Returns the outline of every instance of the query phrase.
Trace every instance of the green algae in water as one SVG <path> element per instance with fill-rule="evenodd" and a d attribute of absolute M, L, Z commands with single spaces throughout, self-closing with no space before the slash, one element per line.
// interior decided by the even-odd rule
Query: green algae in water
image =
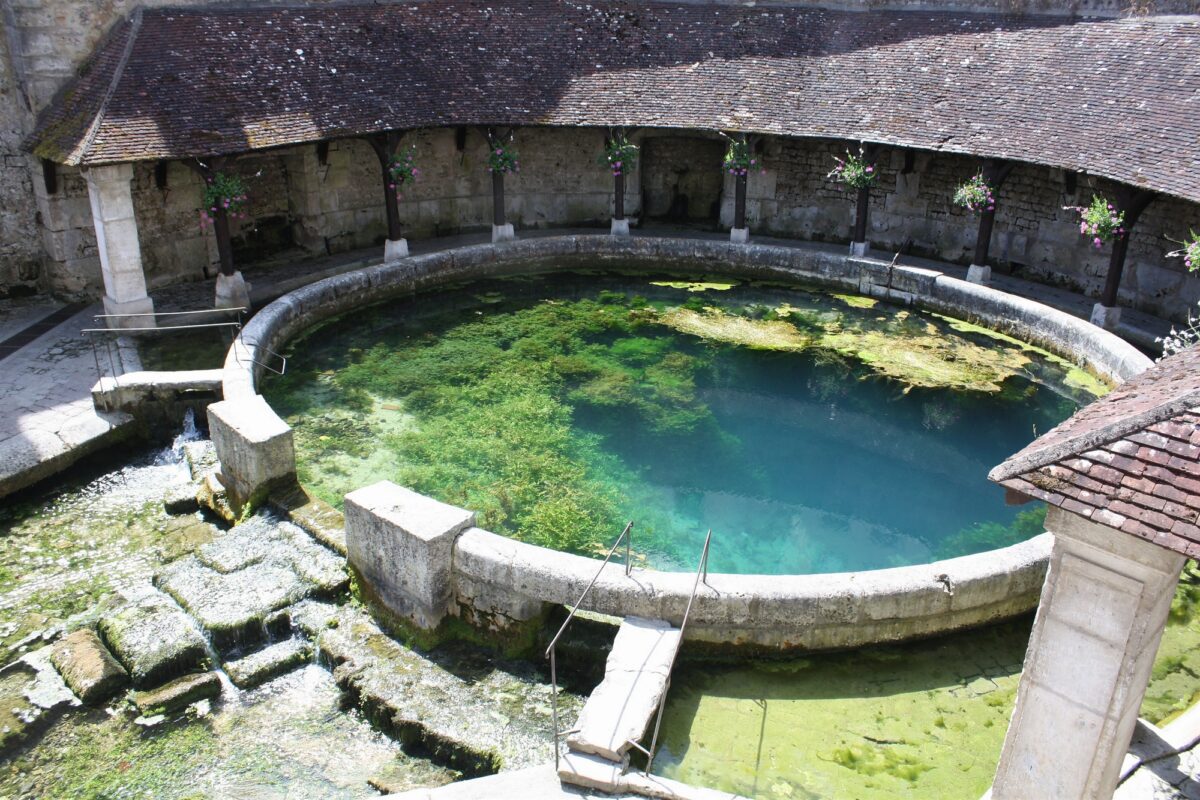
<path fill-rule="evenodd" d="M 589 555 L 603 550 L 630 518 L 636 522 L 635 548 L 647 564 L 660 568 L 690 567 L 710 526 L 716 533 L 711 565 L 714 571 L 784 573 L 829 572 L 909 564 L 986 549 L 987 533 L 971 534 L 981 525 L 1012 526 L 1017 514 L 986 479 L 988 469 L 1094 397 L 1070 382 L 1070 366 L 1022 343 L 960 330 L 936 315 L 796 289 L 737 285 L 697 295 L 694 280 L 639 281 L 630 277 L 560 275 L 481 283 L 370 309 L 320 325 L 291 344 L 289 375 L 269 380 L 263 390 L 296 430 L 300 478 L 316 495 L 338 506 L 347 491 L 385 478 L 478 512 L 481 526 L 531 542 Z"/>

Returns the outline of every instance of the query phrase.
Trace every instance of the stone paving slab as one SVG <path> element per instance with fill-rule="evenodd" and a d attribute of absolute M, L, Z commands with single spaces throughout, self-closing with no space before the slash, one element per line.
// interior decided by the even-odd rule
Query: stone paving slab
<path fill-rule="evenodd" d="M 252 688 L 309 661 L 312 655 L 312 645 L 302 638 L 293 638 L 268 645 L 262 649 L 236 660 L 224 662 L 224 669 L 235 686 L 242 689 Z"/>
<path fill-rule="evenodd" d="M 577 732 L 567 737 L 568 748 L 578 752 L 598 755 L 613 762 L 621 762 L 634 743 L 641 739 L 665 694 L 672 664 L 681 643 L 680 631 L 665 621 L 628 617 L 621 623 L 607 659 L 604 678 L 588 699 L 576 725 Z"/>
<path fill-rule="evenodd" d="M 339 592 L 349 584 L 344 559 L 313 541 L 302 529 L 264 512 L 233 528 L 230 532 L 199 548 L 195 554 L 168 565 L 158 578 L 158 585 L 199 622 L 218 651 L 255 644 L 268 638 L 268 620 L 272 614 L 313 596 L 328 596 Z"/>
<path fill-rule="evenodd" d="M 394 800 L 562 800 L 630 800 L 638 795 L 597 793 L 577 787 L 564 785 L 557 776 L 552 764 L 505 772 L 494 775 L 463 781 L 432 789 L 419 789 L 385 796 Z"/>
<path fill-rule="evenodd" d="M 176 603 L 161 593 L 148 589 L 113 612 L 100 617 L 98 627 L 104 642 L 129 673 L 136 689 L 152 688 L 168 680 L 203 666 L 207 660 L 207 644 L 193 622 Z"/>
<path fill-rule="evenodd" d="M 614 763 L 601 757 L 578 753 L 568 753 L 560 759 L 558 775 L 562 781 L 581 787 L 609 793 L 625 792 L 635 796 L 654 798 L 661 800 L 746 800 L 737 795 L 690 785 L 655 775 L 648 775 L 636 770 L 627 770 L 624 765 Z"/>

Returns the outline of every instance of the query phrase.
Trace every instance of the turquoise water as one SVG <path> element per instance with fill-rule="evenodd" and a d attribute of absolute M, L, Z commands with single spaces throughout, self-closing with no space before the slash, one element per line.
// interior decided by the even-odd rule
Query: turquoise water
<path fill-rule="evenodd" d="M 290 345 L 288 377 L 267 382 L 266 395 L 296 429 L 301 480 L 335 505 L 348 490 L 385 478 L 480 512 L 480 525 L 529 541 L 590 554 L 604 551 L 626 520 L 634 520 L 634 547 L 641 562 L 662 569 L 693 568 L 706 530 L 714 530 L 710 570 L 745 573 L 819 573 L 903 565 L 985 550 L 1023 539 L 1041 530 L 1039 512 L 1005 506 L 1002 490 L 986 481 L 989 469 L 1106 389 L 1096 379 L 1043 352 L 945 318 L 867 300 L 788 287 L 739 284 L 733 281 L 562 274 L 476 284 L 359 311 L 320 327 Z"/>

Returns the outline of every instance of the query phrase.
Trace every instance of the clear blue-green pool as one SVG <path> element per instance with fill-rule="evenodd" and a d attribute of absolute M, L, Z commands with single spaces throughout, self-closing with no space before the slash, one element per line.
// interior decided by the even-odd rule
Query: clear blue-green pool
<path fill-rule="evenodd" d="M 912 564 L 1009 545 L 1041 531 L 1039 509 L 1006 507 L 1002 491 L 985 479 L 989 469 L 1108 388 L 1092 375 L 1044 351 L 959 321 L 856 296 L 724 279 L 561 273 L 477 283 L 363 309 L 318 326 L 290 343 L 288 375 L 268 381 L 264 394 L 296 430 L 300 478 L 311 491 L 337 506 L 350 490 L 384 478 L 478 512 L 481 526 L 538 544 L 586 554 L 603 553 L 628 519 L 635 522 L 633 545 L 640 562 L 661 569 L 693 568 L 707 529 L 714 530 L 710 570 L 753 574 L 822 573 Z"/>

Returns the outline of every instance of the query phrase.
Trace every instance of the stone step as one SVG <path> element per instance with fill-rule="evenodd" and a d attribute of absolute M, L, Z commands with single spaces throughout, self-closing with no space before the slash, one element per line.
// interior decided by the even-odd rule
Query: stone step
<path fill-rule="evenodd" d="M 330 619 L 316 641 L 322 662 L 332 667 L 335 680 L 357 702 L 367 717 L 386 732 L 425 753 L 433 762 L 472 776 L 542 764 L 553 757 L 550 690 L 530 664 L 505 662 L 475 648 L 446 646 L 428 654 L 407 647 L 385 634 L 365 610 L 343 605 Z M 559 702 L 560 712 L 569 719 L 581 707 L 577 697 L 562 693 Z"/>
<path fill-rule="evenodd" d="M 641 739 L 665 694 L 671 666 L 681 642 L 680 631 L 665 621 L 628 617 L 621 623 L 606 663 L 605 677 L 588 699 L 576 725 L 577 731 L 568 737 L 568 746 L 572 751 L 597 755 L 616 763 L 622 763 L 632 744 Z"/>
<path fill-rule="evenodd" d="M 601 757 L 577 752 L 569 752 L 560 759 L 558 776 L 563 783 L 612 795 L 649 797 L 661 800 L 746 800 L 737 795 L 701 787 L 697 787 L 655 775 L 647 775 L 639 771 L 628 771 L 621 765 Z"/>
<path fill-rule="evenodd" d="M 224 662 L 224 669 L 234 685 L 241 689 L 252 688 L 310 661 L 313 653 L 311 644 L 303 639 L 297 637 L 274 643 L 238 659 Z"/>

